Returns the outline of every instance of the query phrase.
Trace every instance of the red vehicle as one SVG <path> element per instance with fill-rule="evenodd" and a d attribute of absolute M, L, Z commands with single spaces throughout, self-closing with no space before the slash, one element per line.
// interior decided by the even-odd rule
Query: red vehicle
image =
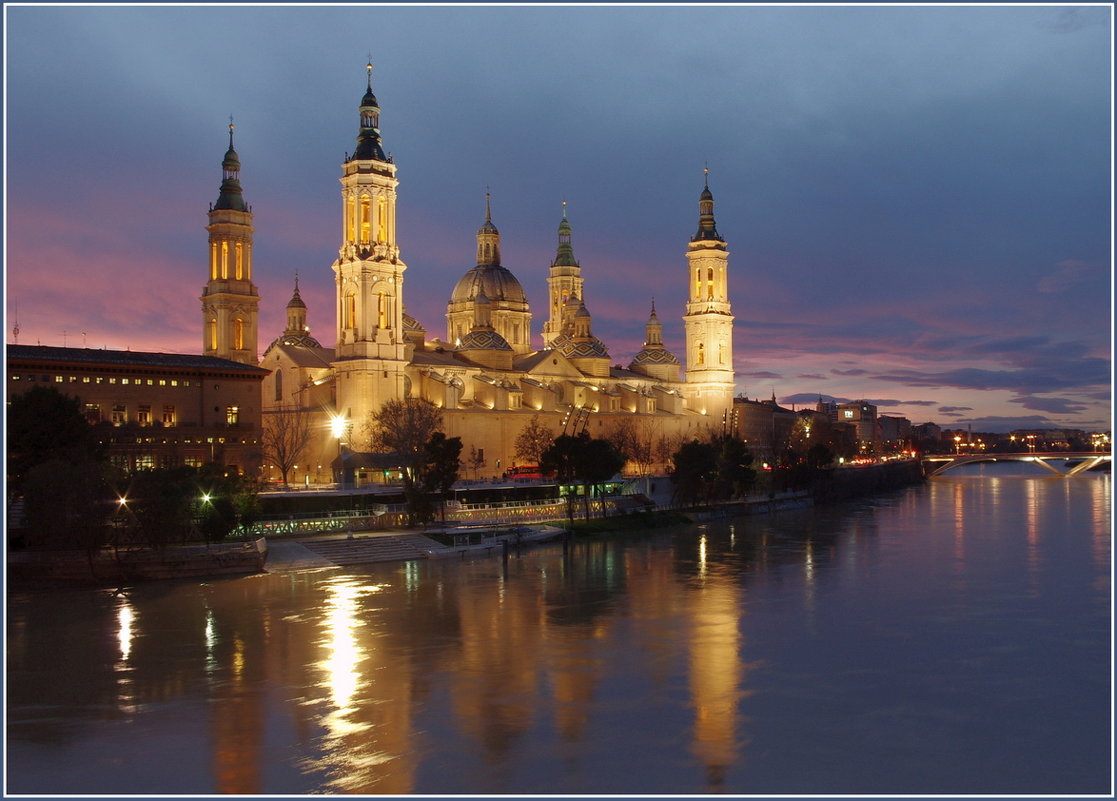
<path fill-rule="evenodd" d="M 552 475 L 545 475 L 538 465 L 529 465 L 527 466 L 514 466 L 507 471 L 507 479 L 512 480 L 522 479 L 535 480 L 554 477 Z"/>

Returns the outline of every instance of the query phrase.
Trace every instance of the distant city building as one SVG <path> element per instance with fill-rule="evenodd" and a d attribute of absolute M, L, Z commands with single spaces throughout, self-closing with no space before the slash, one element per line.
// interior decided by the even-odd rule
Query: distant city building
<path fill-rule="evenodd" d="M 910 448 L 912 437 L 912 425 L 910 420 L 905 417 L 897 416 L 886 416 L 882 415 L 877 418 L 880 430 L 881 444 L 885 451 L 894 453 Z"/>
<path fill-rule="evenodd" d="M 7 401 L 35 386 L 47 386 L 78 399 L 87 421 L 94 426 L 99 440 L 108 444 L 111 463 L 127 471 L 217 462 L 254 475 L 260 465 L 261 383 L 268 372 L 258 367 L 217 357 L 43 346 L 7 345 Z"/>
<path fill-rule="evenodd" d="M 877 419 L 877 406 L 862 400 L 850 403 L 837 404 L 836 410 L 838 422 L 850 424 L 855 426 L 860 450 L 864 453 L 879 453 L 882 438 Z"/>

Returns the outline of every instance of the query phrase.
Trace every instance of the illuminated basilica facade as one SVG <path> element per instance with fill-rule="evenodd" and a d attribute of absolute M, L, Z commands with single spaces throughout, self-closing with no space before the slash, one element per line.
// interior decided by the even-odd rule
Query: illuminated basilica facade
<path fill-rule="evenodd" d="M 329 466 L 343 449 L 366 450 L 365 423 L 385 401 L 409 397 L 426 399 L 442 409 L 445 434 L 463 438 L 463 462 L 472 455 L 481 476 L 497 476 L 514 465 L 516 436 L 535 417 L 557 435 L 567 425 L 600 437 L 629 418 L 645 437 L 701 435 L 709 426 L 720 428 L 734 405 L 732 317 L 728 294 L 728 250 L 715 225 L 713 197 L 707 184 L 700 194 L 698 230 L 688 244 L 678 280 L 689 287 L 684 316 L 686 369 L 664 342 L 654 302 L 647 322 L 643 347 L 624 368 L 615 363 L 607 345 L 594 335 L 582 269 L 573 252 L 572 229 L 564 209 L 548 279 L 548 306 L 539 344 L 533 333 L 533 315 L 521 283 L 501 262 L 501 238 L 486 201 L 484 222 L 476 233 L 476 263 L 452 288 L 446 310 L 444 336 L 433 335 L 406 312 L 405 284 L 409 274 L 396 233 L 397 167 L 382 148 L 378 102 L 372 90 L 370 65 L 368 85 L 360 104 L 358 142 L 341 167 L 341 244 L 332 267 L 336 285 L 335 336 L 326 346 L 310 335 L 297 278 L 284 332 L 267 346 L 260 365 L 271 372 L 262 385 L 264 416 L 299 407 L 315 415 L 311 452 L 294 480 L 329 480 Z M 255 348 L 257 291 L 251 281 L 252 215 L 241 194 L 238 159 L 230 139 L 219 200 L 210 212 L 210 280 L 202 297 L 205 353 L 241 361 Z"/>

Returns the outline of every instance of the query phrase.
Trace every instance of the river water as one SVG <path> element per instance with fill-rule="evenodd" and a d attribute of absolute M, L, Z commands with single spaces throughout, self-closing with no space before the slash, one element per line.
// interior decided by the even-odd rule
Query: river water
<path fill-rule="evenodd" d="M 1111 477 L 1052 478 L 1004 464 L 969 468 L 900 492 L 834 507 L 728 520 L 606 540 L 533 548 L 517 556 L 405 563 L 137 587 L 117 596 L 101 590 L 9 594 L 7 613 L 7 789 L 8 793 L 201 794 L 419 793 L 428 794 L 901 794 L 1111 793 Z"/>

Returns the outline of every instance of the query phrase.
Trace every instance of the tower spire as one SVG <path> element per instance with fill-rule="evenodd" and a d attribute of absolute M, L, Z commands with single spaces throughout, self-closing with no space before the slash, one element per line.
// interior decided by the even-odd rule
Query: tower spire
<path fill-rule="evenodd" d="M 477 265 L 482 266 L 500 266 L 500 235 L 498 230 L 492 222 L 491 217 L 491 194 L 486 186 L 485 220 L 477 233 Z"/>
<path fill-rule="evenodd" d="M 363 160 L 388 161 L 382 148 L 379 127 L 379 117 L 380 109 L 371 85 L 371 78 L 373 66 L 369 57 L 366 67 L 367 77 L 366 92 L 363 97 L 359 108 L 360 126 L 356 149 L 349 160 Z"/>
<path fill-rule="evenodd" d="M 707 165 L 704 169 L 704 188 L 700 196 L 699 207 L 700 212 L 698 230 L 691 241 L 723 241 L 717 231 L 714 216 L 714 199 L 709 187 L 709 169 Z"/>

